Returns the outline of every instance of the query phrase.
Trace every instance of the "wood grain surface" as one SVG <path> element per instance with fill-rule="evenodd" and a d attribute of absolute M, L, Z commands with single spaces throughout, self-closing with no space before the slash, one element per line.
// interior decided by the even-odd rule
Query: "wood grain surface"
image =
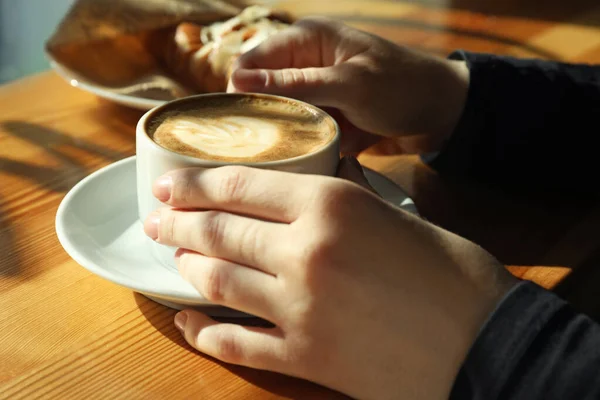
<path fill-rule="evenodd" d="M 69 189 L 89 173 L 134 153 L 134 125 L 142 113 L 114 105 L 70 86 L 50 71 L 0 87 L 0 338 L 0 399 L 54 398 L 59 399 L 272 399 L 287 398 L 326 399 L 345 397 L 313 384 L 276 374 L 229 366 L 192 351 L 172 325 L 174 311 L 92 274 L 71 260 L 59 244 L 54 229 L 54 218 L 59 203 Z M 425 218 L 479 243 L 505 262 L 513 273 L 557 291 L 577 307 L 597 317 L 600 302 L 596 297 L 600 273 L 594 266 L 600 264 L 600 206 L 572 197 L 503 193 L 464 182 L 445 182 L 413 156 L 399 154 L 401 147 L 386 142 L 361 154 L 361 162 L 393 179 L 411 195 Z M 302 0 L 281 2 L 280 6 L 299 15 L 322 14 L 333 16 L 399 43 L 444 55 L 457 48 L 566 61 L 600 63 L 600 6 L 593 1 L 547 2 L 542 8 L 536 1 L 400 1 Z"/>

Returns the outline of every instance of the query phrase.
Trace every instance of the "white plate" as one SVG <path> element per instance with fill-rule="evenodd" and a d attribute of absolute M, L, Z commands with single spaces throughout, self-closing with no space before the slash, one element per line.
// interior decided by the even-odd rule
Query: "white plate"
<path fill-rule="evenodd" d="M 112 102 L 133 108 L 146 111 L 165 103 L 165 100 L 157 100 L 136 95 L 125 94 L 121 93 L 117 90 L 104 87 L 85 80 L 80 77 L 75 73 L 62 65 L 56 61 L 51 60 L 50 64 L 57 74 L 67 81 L 72 86 L 78 88 L 96 95 Z"/>
<path fill-rule="evenodd" d="M 63 199 L 58 209 L 56 217 L 56 230 L 60 243 L 71 257 L 83 267 L 105 279 L 140 293 L 163 305 L 177 309 L 193 306 L 198 307 L 215 316 L 241 316 L 238 312 L 220 307 L 211 306 L 191 285 L 182 279 L 176 271 L 165 266 L 154 259 L 149 248 L 151 240 L 144 234 L 142 224 L 138 219 L 138 213 L 136 195 L 136 172 L 135 155 L 107 166 L 93 173 L 78 183 Z M 414 204 L 399 187 L 385 177 L 369 169 L 365 169 L 365 173 L 370 183 L 386 200 L 411 212 L 417 213 Z"/>

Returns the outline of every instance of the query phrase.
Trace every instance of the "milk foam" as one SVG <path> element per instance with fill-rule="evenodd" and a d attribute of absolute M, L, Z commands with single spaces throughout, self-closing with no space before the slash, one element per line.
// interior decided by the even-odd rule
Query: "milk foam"
<path fill-rule="evenodd" d="M 280 136 L 280 126 L 265 120 L 242 116 L 221 116 L 217 120 L 209 118 L 179 116 L 177 120 L 171 121 L 170 131 L 173 136 L 186 145 L 212 156 L 227 157 L 253 157 L 273 147 L 278 143 Z"/>

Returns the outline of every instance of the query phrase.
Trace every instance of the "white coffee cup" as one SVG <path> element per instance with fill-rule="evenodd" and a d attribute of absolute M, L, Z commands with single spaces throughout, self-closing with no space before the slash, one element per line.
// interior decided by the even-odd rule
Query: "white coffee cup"
<path fill-rule="evenodd" d="M 340 130 L 334 119 L 318 108 L 306 103 L 277 96 L 261 94 L 236 94 L 218 93 L 216 94 L 205 94 L 178 99 L 152 109 L 142 116 L 136 127 L 136 144 L 137 192 L 139 215 L 140 220 L 144 221 L 150 213 L 164 205 L 153 196 L 152 191 L 153 184 L 157 178 L 170 171 L 182 168 L 196 167 L 203 168 L 215 168 L 228 165 L 244 165 L 259 168 L 299 173 L 335 176 L 339 162 Z M 256 163 L 236 163 L 205 160 L 177 153 L 160 146 L 148 135 L 148 124 L 152 118 L 166 109 L 173 110 L 179 104 L 188 104 L 199 98 L 213 97 L 217 98 L 224 96 L 249 96 L 256 98 L 291 101 L 316 113 L 320 114 L 330 119 L 335 130 L 335 134 L 332 140 L 316 151 L 296 157 L 282 160 Z M 174 258 L 175 248 L 155 243 L 149 239 L 155 257 L 165 266 L 175 268 Z"/>

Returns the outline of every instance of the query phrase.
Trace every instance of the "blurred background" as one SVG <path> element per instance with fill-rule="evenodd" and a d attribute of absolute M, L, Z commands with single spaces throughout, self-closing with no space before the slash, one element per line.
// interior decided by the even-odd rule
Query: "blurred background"
<path fill-rule="evenodd" d="M 0 84 L 17 78 L 49 68 L 49 65 L 43 50 L 44 43 L 74 0 L 0 0 Z"/>
<path fill-rule="evenodd" d="M 542 57 L 572 61 L 600 62 L 600 0 L 548 0 L 541 2 L 534 0 L 387 0 L 402 3 L 408 7 L 415 5 L 424 6 L 408 18 L 401 16 L 378 16 L 377 21 L 367 18 L 357 18 L 353 11 L 356 1 L 332 0 L 321 1 L 307 0 L 294 0 L 301 5 L 313 4 L 309 8 L 315 10 L 315 2 L 320 9 L 336 9 L 335 14 L 348 22 L 386 37 L 392 28 L 403 44 L 443 54 L 458 47 L 476 51 L 488 51 L 513 55 Z M 75 0 L 0 0 L 0 84 L 50 68 L 44 52 L 44 43 Z M 443 14 L 444 9 L 452 9 L 463 13 L 459 15 Z M 274 0 L 261 0 L 270 4 Z M 559 20 L 562 25 L 555 25 Z"/>

